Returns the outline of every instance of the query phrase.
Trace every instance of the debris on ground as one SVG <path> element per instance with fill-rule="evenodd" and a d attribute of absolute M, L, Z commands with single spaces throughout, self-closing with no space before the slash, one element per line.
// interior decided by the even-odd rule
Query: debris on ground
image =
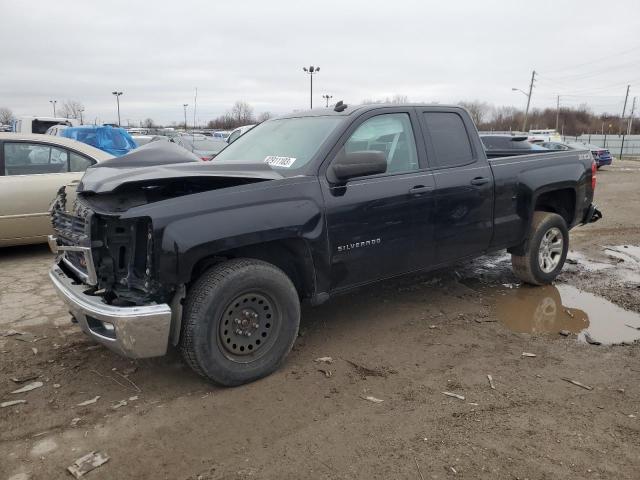
<path fill-rule="evenodd" d="M 0 408 L 4 408 L 16 405 L 21 404 L 27 403 L 26 400 L 14 400 L 12 401 L 8 401 L 0 403 Z"/>
<path fill-rule="evenodd" d="M 593 345 L 601 345 L 601 342 L 594 339 L 591 336 L 588 332 L 585 332 L 584 334 L 584 338 L 587 343 Z"/>
<path fill-rule="evenodd" d="M 73 427 L 77 426 L 77 425 L 81 420 L 81 418 L 80 417 L 76 417 L 71 420 L 70 425 Z"/>
<path fill-rule="evenodd" d="M 572 318 L 575 318 L 573 313 L 568 309 L 566 309 L 564 310 L 567 315 Z"/>
<path fill-rule="evenodd" d="M 129 403 L 125 400 L 121 400 L 121 401 L 113 405 L 112 406 L 111 408 L 115 410 L 119 408 L 127 405 Z"/>
<path fill-rule="evenodd" d="M 397 371 L 386 367 L 372 368 L 367 367 L 356 363 L 350 360 L 345 360 L 346 362 L 353 366 L 358 374 L 364 379 L 369 376 L 381 377 L 386 378 L 389 374 L 393 374 L 397 373 Z"/>
<path fill-rule="evenodd" d="M 18 383 L 18 384 L 26 382 L 38 378 L 39 375 L 31 374 L 30 375 L 26 375 L 22 377 L 11 377 L 11 379 L 14 383 Z"/>
<path fill-rule="evenodd" d="M 384 400 L 371 396 L 361 396 L 362 399 L 369 401 L 373 403 L 382 403 Z"/>
<path fill-rule="evenodd" d="M 67 470 L 77 479 L 81 478 L 82 476 L 107 462 L 110 458 L 106 453 L 93 451 L 76 460 L 71 466 L 67 467 Z"/>
<path fill-rule="evenodd" d="M 565 336 L 566 337 L 570 335 L 572 333 L 568 330 L 560 330 L 559 333 L 561 336 Z"/>
<path fill-rule="evenodd" d="M 317 370 L 325 375 L 325 377 L 330 378 L 332 375 L 332 371 L 328 369 L 319 369 Z"/>
<path fill-rule="evenodd" d="M 24 332 L 18 332 L 15 336 L 15 340 L 21 341 L 23 342 L 32 343 L 36 341 L 36 336 L 30 333 Z"/>
<path fill-rule="evenodd" d="M 4 331 L 2 331 L 0 332 L 0 336 L 5 337 L 20 335 L 22 335 L 25 333 L 12 329 Z"/>
<path fill-rule="evenodd" d="M 465 400 L 465 396 L 461 395 L 451 392 L 443 391 L 441 393 L 447 396 L 455 398 L 461 400 Z"/>
<path fill-rule="evenodd" d="M 37 355 L 38 351 L 38 349 L 34 347 L 31 348 L 33 349 L 31 349 L 34 355 Z"/>
<path fill-rule="evenodd" d="M 523 352 L 521 356 L 524 357 L 537 357 L 537 355 L 533 353 L 525 352 Z"/>
<path fill-rule="evenodd" d="M 42 381 L 37 381 L 28 384 L 21 388 L 13 391 L 10 393 L 14 394 L 25 393 L 38 388 L 42 387 L 44 385 Z"/>
<path fill-rule="evenodd" d="M 329 356 L 324 356 L 326 357 L 320 357 L 315 359 L 314 361 L 319 363 L 323 363 L 332 364 L 333 362 L 333 358 Z"/>
<path fill-rule="evenodd" d="M 85 406 L 89 405 L 94 404 L 101 398 L 100 396 L 96 396 L 93 398 L 77 404 L 77 406 Z"/>
<path fill-rule="evenodd" d="M 570 379 L 565 377 L 561 377 L 561 379 L 565 381 L 585 389 L 588 390 L 593 390 L 593 387 L 586 385 L 578 381 Z"/>
<path fill-rule="evenodd" d="M 487 378 L 489 382 L 489 384 L 491 389 L 495 389 L 495 386 L 492 375 L 488 374 L 487 373 Z"/>

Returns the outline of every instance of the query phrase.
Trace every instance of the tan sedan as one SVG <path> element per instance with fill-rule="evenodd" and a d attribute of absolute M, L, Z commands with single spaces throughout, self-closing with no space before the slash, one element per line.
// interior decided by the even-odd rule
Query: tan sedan
<path fill-rule="evenodd" d="M 112 155 L 86 144 L 65 138 L 47 135 L 8 133 L 0 133 L 0 247 L 16 245 L 46 242 L 47 235 L 51 233 L 51 226 L 48 208 L 61 185 L 74 187 L 80 180 L 86 168 L 98 162 L 113 158 Z"/>

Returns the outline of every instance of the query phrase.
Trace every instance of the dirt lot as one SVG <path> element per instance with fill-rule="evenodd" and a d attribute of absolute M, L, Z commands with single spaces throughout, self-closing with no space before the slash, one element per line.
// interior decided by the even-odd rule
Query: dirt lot
<path fill-rule="evenodd" d="M 321 307 L 304 309 L 301 335 L 283 369 L 268 378 L 240 388 L 220 389 L 194 375 L 175 352 L 166 358 L 131 362 L 93 344 L 72 323 L 45 276 L 52 258 L 43 245 L 0 250 L 0 331 L 17 330 L 24 335 L 0 336 L 0 402 L 23 399 L 26 403 L 0 409 L 0 480 L 71 478 L 65 467 L 92 450 L 106 452 L 111 460 L 86 476 L 91 479 L 296 479 L 485 478 L 489 479 L 638 478 L 640 470 L 640 343 L 640 331 L 625 325 L 640 326 L 640 162 L 618 162 L 600 173 L 596 200 L 606 216 L 598 223 L 573 230 L 570 259 L 555 288 L 535 289 L 519 286 L 510 272 L 508 257 L 502 253 L 445 271 L 388 282 L 334 299 Z M 22 394 L 9 393 L 37 380 L 44 386 Z M 313 361 L 325 355 L 333 358 L 331 365 Z M 448 397 L 441 392 L 452 392 L 465 398 Z M 77 405 L 99 396 L 95 404 Z M 366 399 L 367 395 L 384 401 L 376 403 Z M 487 375 L 491 374 L 495 388 L 491 389 Z M 590 389 L 566 381 L 575 380 Z"/>

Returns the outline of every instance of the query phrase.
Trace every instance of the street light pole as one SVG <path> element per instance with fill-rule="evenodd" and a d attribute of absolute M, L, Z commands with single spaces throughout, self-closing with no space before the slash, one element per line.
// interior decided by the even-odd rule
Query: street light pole
<path fill-rule="evenodd" d="M 535 79 L 537 72 L 534 70 L 532 73 L 532 75 L 528 93 L 520 89 L 516 88 L 512 88 L 512 91 L 518 91 L 524 94 L 527 98 L 527 103 L 523 123 L 522 131 L 526 133 L 526 128 L 527 124 L 528 114 L 530 106 L 530 102 Z"/>
<path fill-rule="evenodd" d="M 187 131 L 187 115 L 186 110 L 188 106 L 188 104 L 183 104 L 184 112 L 184 116 L 185 132 Z"/>
<path fill-rule="evenodd" d="M 49 100 L 53 107 L 53 116 L 56 117 L 56 106 L 57 100 Z"/>
<path fill-rule="evenodd" d="M 556 121 L 555 128 L 556 132 L 557 132 L 559 124 L 559 117 L 560 99 L 560 95 L 558 95 L 557 98 L 557 104 Z"/>
<path fill-rule="evenodd" d="M 312 66 L 308 67 L 303 67 L 303 71 L 310 75 L 310 107 L 312 110 L 313 106 L 313 75 L 320 71 L 320 67 L 317 67 Z"/>
<path fill-rule="evenodd" d="M 326 106 L 328 109 L 329 101 L 330 99 L 334 97 L 331 95 L 325 94 L 321 96 L 326 100 Z"/>
<path fill-rule="evenodd" d="M 81 125 L 83 125 L 83 116 L 84 108 L 80 108 L 79 110 L 80 118 Z"/>
<path fill-rule="evenodd" d="M 120 118 L 119 97 L 120 96 L 124 93 L 123 92 L 113 91 L 112 94 L 116 96 L 117 104 L 118 122 L 118 126 L 119 128 L 121 123 Z"/>

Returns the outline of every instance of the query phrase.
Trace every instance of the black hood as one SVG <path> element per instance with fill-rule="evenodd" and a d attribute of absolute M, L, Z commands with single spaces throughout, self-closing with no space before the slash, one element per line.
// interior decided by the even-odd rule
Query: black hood
<path fill-rule="evenodd" d="M 273 180 L 282 179 L 282 175 L 273 170 L 266 163 L 250 163 L 232 162 L 200 161 L 195 155 L 172 143 L 161 141 L 156 141 L 139 148 L 127 155 L 98 163 L 87 170 L 78 187 L 78 192 L 104 193 L 113 191 L 126 184 L 136 183 L 167 179 L 181 179 L 211 177 L 222 177 Z"/>

